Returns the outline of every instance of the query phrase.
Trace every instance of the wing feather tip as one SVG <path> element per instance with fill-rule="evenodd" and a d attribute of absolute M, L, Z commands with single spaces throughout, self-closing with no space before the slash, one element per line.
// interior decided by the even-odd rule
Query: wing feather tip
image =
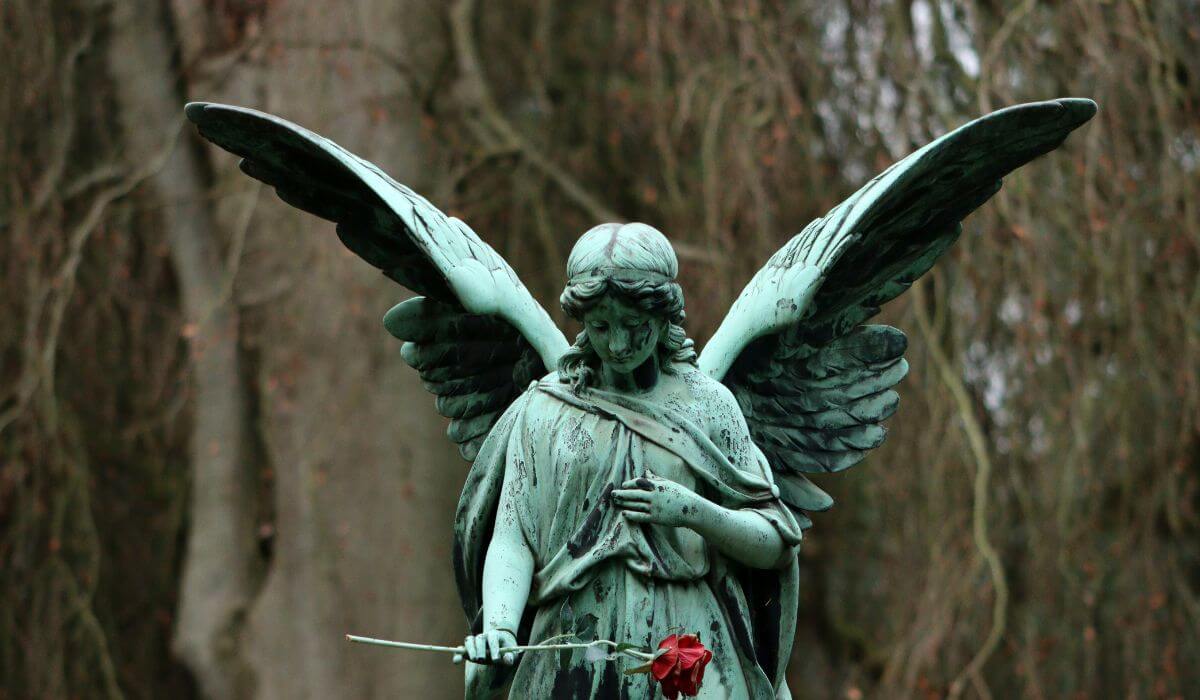
<path fill-rule="evenodd" d="M 785 470 L 776 470 L 776 486 L 780 489 L 782 500 L 792 507 L 809 512 L 824 512 L 832 508 L 835 500 L 826 492 L 801 473 Z"/>
<path fill-rule="evenodd" d="M 1070 97 L 1066 98 L 1060 98 L 1055 101 L 1067 111 L 1068 121 L 1072 129 L 1076 128 L 1090 120 L 1098 111 L 1098 106 L 1096 102 L 1088 98 Z"/>
<path fill-rule="evenodd" d="M 474 462 L 477 457 L 484 440 L 483 438 L 476 438 L 464 443 L 460 444 L 458 449 L 461 457 L 468 462 Z"/>
<path fill-rule="evenodd" d="M 396 304 L 384 315 L 383 324 L 386 330 L 395 338 L 407 341 L 416 339 L 412 326 L 419 322 L 420 317 L 428 312 L 425 297 L 417 296 Z"/>
<path fill-rule="evenodd" d="M 184 108 L 185 116 L 194 124 L 199 125 L 204 116 L 205 109 L 213 103 L 199 101 L 195 101 L 186 103 Z"/>

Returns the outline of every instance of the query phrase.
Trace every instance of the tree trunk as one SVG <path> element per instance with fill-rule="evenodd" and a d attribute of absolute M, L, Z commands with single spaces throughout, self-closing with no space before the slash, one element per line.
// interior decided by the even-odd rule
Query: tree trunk
<path fill-rule="evenodd" d="M 349 645 L 347 632 L 448 643 L 467 632 L 454 587 L 449 550 L 454 507 L 468 468 L 444 434 L 445 426 L 415 373 L 399 359 L 399 345 L 381 328 L 382 313 L 409 294 L 343 248 L 330 224 L 281 204 L 269 191 L 264 191 L 248 232 L 247 249 L 260 252 L 245 260 L 238 287 L 246 306 L 246 341 L 257 359 L 259 424 L 275 487 L 274 555 L 264 588 L 249 617 L 245 651 L 258 674 L 261 698 L 390 697 L 461 697 L 461 669 L 448 658 Z M 437 38 L 438 8 L 415 2 L 362 1 L 339 19 L 295 5 L 282 6 L 269 17 L 273 39 L 295 47 L 278 55 L 258 78 L 262 87 L 254 106 L 282 115 L 339 142 L 417 190 L 432 194 L 431 156 L 422 140 L 420 107 L 401 76 L 372 52 L 341 48 L 323 52 L 306 46 L 370 46 L 409 66 L 412 75 L 432 76 L 439 52 L 421 42 Z M 257 185 L 236 170 L 236 158 L 218 151 L 212 162 L 242 192 Z M 258 300 L 273 293 L 252 280 L 282 278 L 289 286 L 264 304 Z M 223 99 L 220 94 L 195 94 L 196 99 Z"/>
<path fill-rule="evenodd" d="M 455 504 L 467 468 L 443 434 L 444 423 L 379 321 L 384 311 L 408 294 L 345 251 L 327 223 L 288 208 L 236 170 L 236 157 L 212 150 L 222 198 L 214 198 L 204 185 L 205 168 L 189 129 L 154 184 L 167 206 L 172 249 L 188 316 L 195 328 L 192 520 L 175 643 L 207 697 L 450 697 L 461 695 L 461 669 L 446 659 L 351 646 L 343 640 L 346 632 L 451 642 L 466 633 L 450 569 L 450 535 Z M 155 3 L 143 1 L 124 8 L 117 19 L 112 63 L 129 123 L 130 156 L 135 159 L 165 137 L 146 127 L 179 123 L 185 98 L 228 101 L 282 114 L 343 143 L 418 189 L 429 184 L 415 100 L 391 110 L 386 121 L 361 106 L 405 91 L 404 79 L 377 54 L 397 56 L 417 74 L 435 72 L 437 14 L 419 3 L 357 2 L 338 20 L 303 6 L 280 7 L 270 15 L 271 40 L 288 48 L 266 60 L 239 62 L 212 82 L 196 77 L 179 90 L 168 59 L 178 39 Z M 194 38 L 229 18 L 177 12 L 186 66 L 213 51 Z M 236 261 L 236 284 L 230 284 L 218 252 L 221 234 L 242 225 L 247 249 L 257 253 Z M 255 474 L 262 472 L 273 491 L 273 516 L 256 523 Z M 259 589 L 255 532 L 270 533 L 272 554 Z M 386 38 L 358 35 L 380 25 L 400 28 Z M 265 290 L 259 280 L 290 282 Z M 260 453 L 265 465 L 250 463 Z"/>
<path fill-rule="evenodd" d="M 254 466 L 249 459 L 248 390 L 243 379 L 239 356 L 238 311 L 222 284 L 223 268 L 213 213 L 206 195 L 204 168 L 190 135 L 184 135 L 150 183 L 167 206 L 161 211 L 190 336 L 194 421 L 189 445 L 192 471 L 188 538 L 173 647 L 194 674 L 204 695 L 210 698 L 250 697 L 254 680 L 240 653 L 240 637 L 246 614 L 257 587 L 258 559 L 254 537 L 255 499 Z M 161 3 L 154 0 L 132 0 L 115 5 L 109 63 L 116 86 L 129 161 L 144 162 L 180 135 L 182 98 L 173 59 L 176 52 L 171 26 Z"/>

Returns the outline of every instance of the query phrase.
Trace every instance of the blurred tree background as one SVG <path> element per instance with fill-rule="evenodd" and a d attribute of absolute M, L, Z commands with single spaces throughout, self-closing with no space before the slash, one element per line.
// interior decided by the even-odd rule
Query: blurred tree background
<path fill-rule="evenodd" d="M 451 643 L 466 632 L 449 569 L 450 522 L 466 468 L 442 433 L 444 425 L 379 320 L 404 293 L 342 248 L 328 224 L 289 209 L 182 125 L 186 99 L 232 102 L 275 112 L 337 140 L 464 219 L 508 259 L 555 315 L 566 255 L 578 234 L 603 220 L 646 220 L 678 242 L 692 336 L 706 339 L 743 283 L 778 246 L 897 158 L 967 120 L 1009 104 L 1061 96 L 1091 96 L 1101 112 L 1058 151 L 1014 174 L 936 269 L 883 315 L 909 334 L 911 367 L 889 442 L 855 470 L 820 481 L 840 502 L 813 527 L 803 549 L 803 601 L 789 681 L 797 698 L 930 697 L 1196 697 L 1200 692 L 1200 46 L 1200 2 L 1131 0 L 840 0 L 419 2 L 415 0 L 5 0 L 0 38 L 0 266 L 0 698 L 460 697 L 460 669 L 437 657 L 346 645 L 344 632 Z"/>

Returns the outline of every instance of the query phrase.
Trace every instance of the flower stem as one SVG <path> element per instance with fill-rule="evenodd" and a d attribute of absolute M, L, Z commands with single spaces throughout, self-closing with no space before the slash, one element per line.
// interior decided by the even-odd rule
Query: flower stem
<path fill-rule="evenodd" d="M 346 638 L 351 642 L 406 649 L 424 651 L 444 652 L 462 654 L 466 652 L 463 646 L 454 647 L 393 641 L 347 634 Z M 615 649 L 619 647 L 617 643 L 607 640 L 598 640 L 591 642 L 526 645 L 501 648 L 499 653 L 510 652 L 543 651 L 558 650 L 583 649 L 599 646 L 605 646 Z M 654 658 L 653 654 L 634 649 L 625 648 L 620 650 L 621 653 L 643 660 L 650 660 Z"/>
<path fill-rule="evenodd" d="M 454 647 L 402 642 L 360 636 L 347 634 L 346 639 L 352 642 L 405 649 L 427 651 L 458 653 L 464 653 L 465 650 L 463 646 Z"/>
<path fill-rule="evenodd" d="M 500 649 L 500 652 L 513 651 L 540 651 L 553 650 L 584 649 L 599 646 L 607 646 L 614 649 L 619 648 L 618 644 L 609 640 L 596 640 L 592 642 L 583 643 L 542 644 L 510 647 Z M 634 649 L 624 648 L 619 652 L 641 659 L 652 660 L 654 655 Z"/>

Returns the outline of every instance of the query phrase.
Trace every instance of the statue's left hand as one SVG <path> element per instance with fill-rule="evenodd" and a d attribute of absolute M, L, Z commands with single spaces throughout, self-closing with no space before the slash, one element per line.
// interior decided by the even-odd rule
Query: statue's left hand
<path fill-rule="evenodd" d="M 502 663 L 506 665 L 514 665 L 516 658 L 516 654 L 512 652 L 504 652 L 500 650 L 517 646 L 516 636 L 508 629 L 490 629 L 480 634 L 466 637 L 464 641 L 464 647 L 466 659 L 477 664 L 483 664 Z M 455 654 L 454 663 L 460 663 L 463 659 L 463 655 Z"/>
<path fill-rule="evenodd" d="M 623 483 L 621 489 L 612 490 L 613 501 L 631 523 L 648 523 L 672 527 L 692 527 L 699 519 L 703 508 L 710 504 L 707 500 L 677 482 L 647 472 L 645 476 L 634 478 Z"/>

